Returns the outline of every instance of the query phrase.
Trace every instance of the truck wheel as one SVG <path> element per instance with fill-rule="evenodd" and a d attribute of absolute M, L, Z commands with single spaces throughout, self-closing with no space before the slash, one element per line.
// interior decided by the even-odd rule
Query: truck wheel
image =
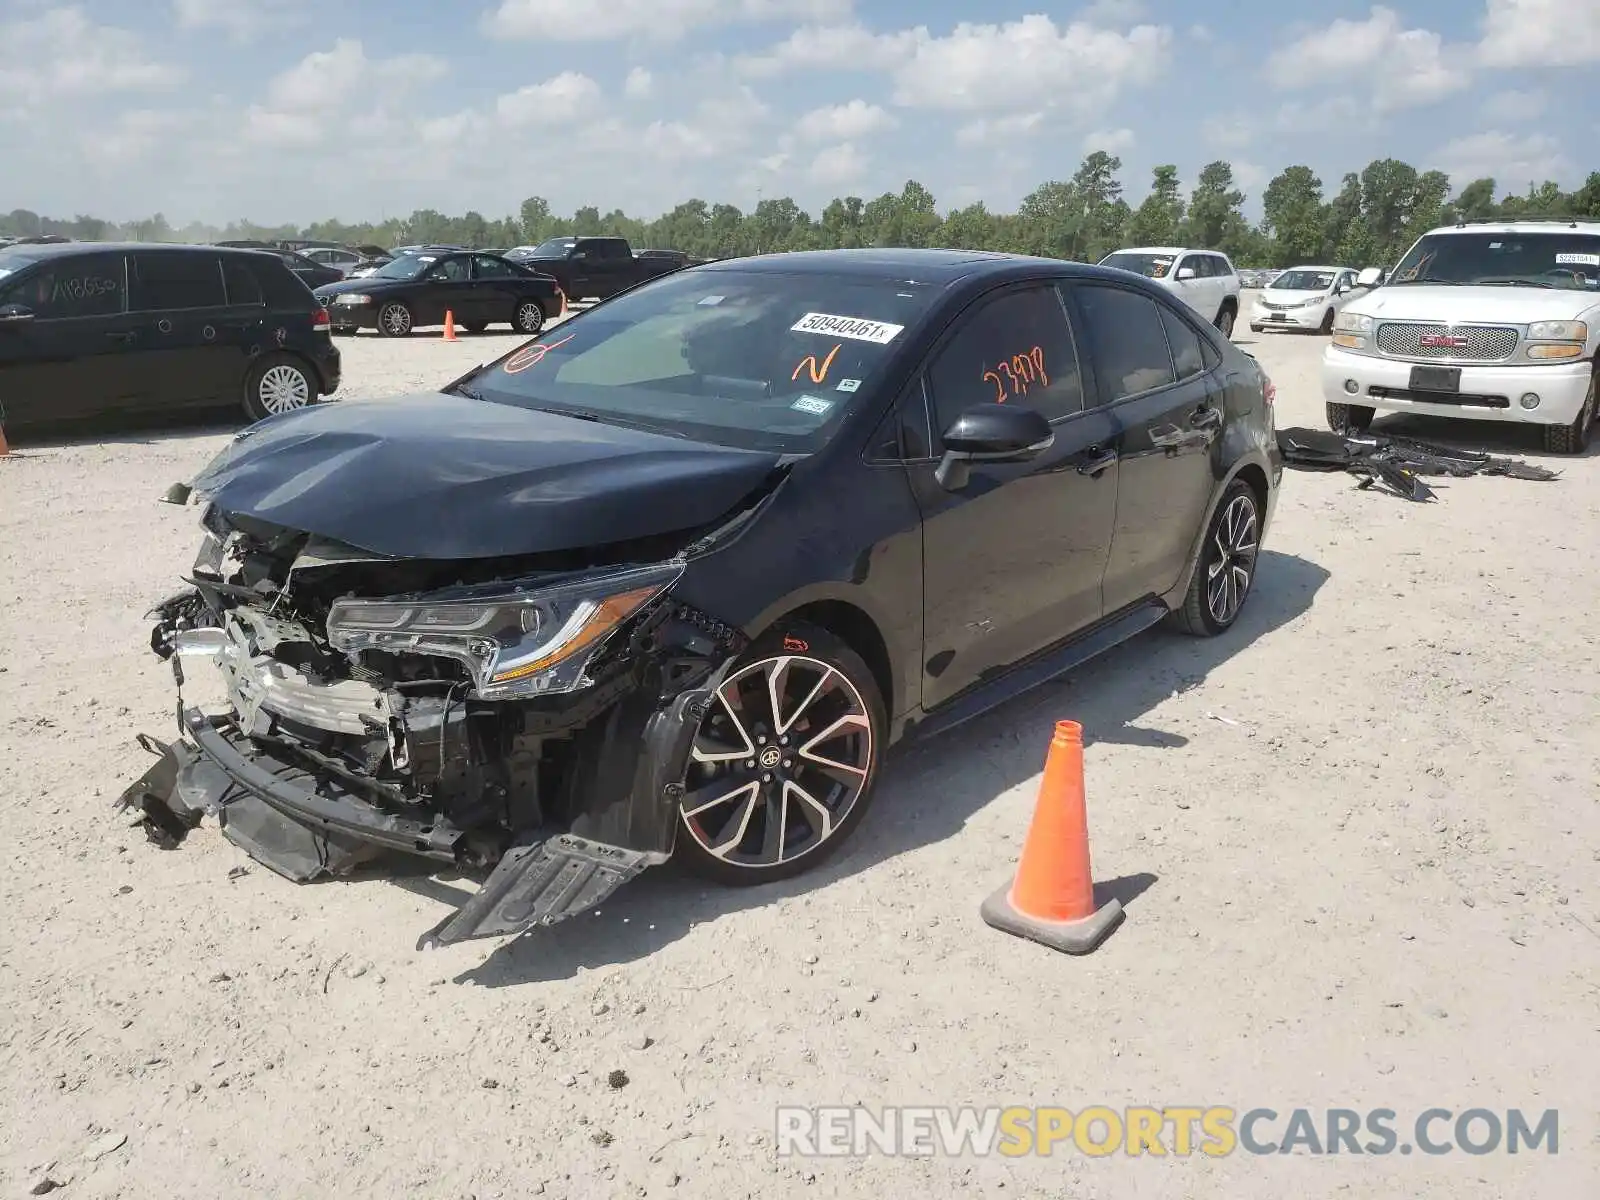
<path fill-rule="evenodd" d="M 1233 332 L 1236 315 L 1235 310 L 1231 302 L 1225 301 L 1214 322 L 1216 327 L 1225 337 L 1231 339 Z"/>
<path fill-rule="evenodd" d="M 1371 407 L 1330 402 L 1326 404 L 1326 412 L 1328 427 L 1335 432 L 1366 432 L 1375 416 L 1375 409 Z"/>
<path fill-rule="evenodd" d="M 1587 395 L 1583 406 L 1573 423 L 1566 425 L 1547 425 L 1542 427 L 1544 449 L 1549 453 L 1566 454 L 1580 454 L 1588 448 L 1596 418 L 1597 394 L 1597 380 L 1600 376 L 1598 372 L 1591 378 Z"/>

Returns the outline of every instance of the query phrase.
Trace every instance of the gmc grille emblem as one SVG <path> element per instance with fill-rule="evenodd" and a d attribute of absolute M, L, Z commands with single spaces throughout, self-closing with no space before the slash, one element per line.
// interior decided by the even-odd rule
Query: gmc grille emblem
<path fill-rule="evenodd" d="M 1419 342 L 1420 346 L 1431 348 L 1463 348 L 1469 345 L 1468 339 L 1463 337 L 1448 335 L 1422 335 Z"/>

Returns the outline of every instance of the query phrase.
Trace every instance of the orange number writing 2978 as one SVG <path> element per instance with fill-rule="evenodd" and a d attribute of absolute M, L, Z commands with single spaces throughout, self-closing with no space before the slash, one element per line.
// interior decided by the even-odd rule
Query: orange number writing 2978
<path fill-rule="evenodd" d="M 996 390 L 996 403 L 1005 403 L 1009 396 L 1025 394 L 1035 382 L 1049 386 L 1042 347 L 1034 346 L 1028 351 L 1014 355 L 997 363 L 995 368 L 986 369 L 983 375 L 985 381 L 993 380 Z"/>

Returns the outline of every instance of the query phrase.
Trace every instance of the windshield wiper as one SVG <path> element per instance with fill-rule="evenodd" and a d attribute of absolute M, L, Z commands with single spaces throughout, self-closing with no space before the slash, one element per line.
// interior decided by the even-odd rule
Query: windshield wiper
<path fill-rule="evenodd" d="M 1399 280 L 1389 282 L 1386 286 L 1401 286 L 1416 285 L 1439 286 L 1467 286 L 1462 281 L 1430 278 L 1419 279 Z"/>
<path fill-rule="evenodd" d="M 480 401 L 485 399 L 484 395 L 479 391 L 465 384 L 456 384 L 447 389 L 448 393 L 455 394 L 467 398 Z"/>
<path fill-rule="evenodd" d="M 1476 281 L 1481 286 L 1511 286 L 1534 287 L 1556 290 L 1560 290 L 1559 285 L 1544 280 L 1527 280 L 1512 278 L 1493 278 Z"/>
<path fill-rule="evenodd" d="M 648 423 L 633 421 L 611 414 L 587 410 L 535 406 L 535 410 L 589 422 L 615 425 L 682 439 L 687 437 L 685 433 Z"/>

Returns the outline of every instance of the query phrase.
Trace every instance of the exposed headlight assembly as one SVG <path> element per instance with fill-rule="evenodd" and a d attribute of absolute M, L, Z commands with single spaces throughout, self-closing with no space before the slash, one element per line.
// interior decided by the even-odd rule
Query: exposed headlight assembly
<path fill-rule="evenodd" d="M 447 599 L 423 597 L 400 600 L 339 599 L 332 605 L 326 626 L 330 645 L 350 656 L 367 649 L 438 656 L 460 662 L 469 671 L 477 697 L 486 700 L 503 700 L 574 691 L 590 683 L 586 670 L 609 635 L 677 581 L 683 566 L 670 564 L 582 579 L 523 592 L 484 592 Z"/>

